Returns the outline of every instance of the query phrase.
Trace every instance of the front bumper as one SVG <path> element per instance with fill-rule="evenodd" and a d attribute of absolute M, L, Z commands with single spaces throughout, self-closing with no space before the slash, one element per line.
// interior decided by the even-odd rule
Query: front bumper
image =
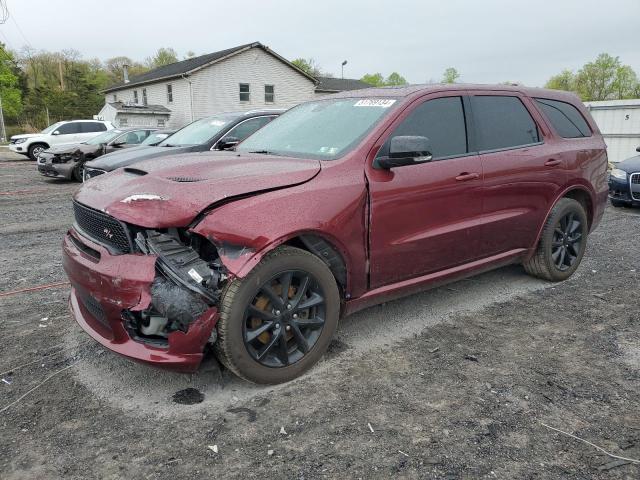
<path fill-rule="evenodd" d="M 9 150 L 15 153 L 26 154 L 28 153 L 28 149 L 26 147 L 26 142 L 18 144 L 9 144 Z"/>
<path fill-rule="evenodd" d="M 37 168 L 40 173 L 45 176 L 54 178 L 71 179 L 75 168 L 77 165 L 77 161 L 70 160 L 65 163 L 53 163 L 54 156 L 50 155 L 42 154 L 37 158 Z"/>
<path fill-rule="evenodd" d="M 631 183 L 631 178 L 629 174 L 626 180 L 622 180 L 610 176 L 608 181 L 609 189 L 609 193 L 608 195 L 610 199 L 629 204 L 640 204 L 640 184 Z"/>
<path fill-rule="evenodd" d="M 205 345 L 208 341 L 219 317 L 216 307 L 210 308 L 190 324 L 187 332 L 177 331 L 169 333 L 166 346 L 159 346 L 135 336 L 127 326 L 126 311 L 135 312 L 145 310 L 151 303 L 150 287 L 156 275 L 155 265 L 156 257 L 152 255 L 112 255 L 103 247 L 93 242 L 71 229 L 63 240 L 63 265 L 72 286 L 69 302 L 71 311 L 78 324 L 93 338 L 107 348 L 130 359 L 158 367 L 185 372 L 195 371 L 201 362 Z"/>

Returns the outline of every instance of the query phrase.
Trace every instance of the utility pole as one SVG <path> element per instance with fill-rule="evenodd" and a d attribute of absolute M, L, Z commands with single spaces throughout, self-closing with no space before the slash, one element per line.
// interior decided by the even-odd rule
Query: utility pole
<path fill-rule="evenodd" d="M 51 125 L 49 113 L 48 106 L 45 106 L 47 122 L 47 126 Z"/>
<path fill-rule="evenodd" d="M 6 132 L 4 118 L 2 103 L 2 100 L 0 96 L 0 122 L 1 130 L 0 141 L 4 142 L 5 140 L 6 142 Z"/>
<path fill-rule="evenodd" d="M 66 90 L 65 89 L 63 76 L 62 61 L 63 60 L 59 59 L 58 62 L 59 71 L 60 85 L 62 91 Z"/>
<path fill-rule="evenodd" d="M 347 60 L 344 60 L 341 65 L 341 78 L 344 79 L 344 67 L 347 63 Z"/>

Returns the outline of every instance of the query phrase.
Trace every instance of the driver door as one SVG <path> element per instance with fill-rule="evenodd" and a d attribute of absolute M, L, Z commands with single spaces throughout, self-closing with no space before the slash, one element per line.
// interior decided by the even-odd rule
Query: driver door
<path fill-rule="evenodd" d="M 376 156 L 388 155 L 390 139 L 395 136 L 410 135 L 427 137 L 431 143 L 433 161 L 424 163 L 393 168 L 389 170 L 375 169 L 370 162 L 367 168 L 370 196 L 370 287 L 374 288 L 457 266 L 480 258 L 483 173 L 480 159 L 476 152 L 469 152 L 468 128 L 463 97 L 453 94 L 417 101 L 394 122 Z"/>

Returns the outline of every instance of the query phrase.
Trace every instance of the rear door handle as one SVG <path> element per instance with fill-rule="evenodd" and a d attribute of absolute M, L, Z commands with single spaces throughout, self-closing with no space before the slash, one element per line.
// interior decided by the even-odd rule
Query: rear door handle
<path fill-rule="evenodd" d="M 465 172 L 455 177 L 456 181 L 467 181 L 476 179 L 480 177 L 480 174 L 475 172 L 469 173 Z"/>
<path fill-rule="evenodd" d="M 556 166 L 561 164 L 561 160 L 557 159 L 550 159 L 546 161 L 544 165 L 547 166 Z"/>

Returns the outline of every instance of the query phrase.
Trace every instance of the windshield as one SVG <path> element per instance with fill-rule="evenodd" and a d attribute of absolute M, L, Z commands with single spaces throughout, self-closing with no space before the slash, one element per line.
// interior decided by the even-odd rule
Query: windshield
<path fill-rule="evenodd" d="M 107 144 L 109 142 L 119 135 L 124 131 L 115 129 L 117 130 L 112 130 L 103 133 L 85 142 L 86 144 L 93 145 Z"/>
<path fill-rule="evenodd" d="M 152 133 L 140 144 L 143 145 L 156 145 L 169 136 L 169 133 Z"/>
<path fill-rule="evenodd" d="M 63 124 L 63 122 L 58 122 L 49 126 L 43 130 L 42 129 L 41 133 L 45 134 L 49 133 L 53 131 Z"/>
<path fill-rule="evenodd" d="M 158 146 L 179 146 L 200 145 L 206 143 L 226 125 L 238 118 L 238 115 L 218 115 L 205 118 L 196 121 L 182 128 L 161 142 Z"/>
<path fill-rule="evenodd" d="M 267 153 L 294 157 L 330 160 L 338 158 L 352 149 L 395 104 L 397 100 L 385 98 L 343 98 L 341 99 L 331 99 L 305 103 L 293 108 L 252 135 L 238 147 L 236 151 Z"/>

